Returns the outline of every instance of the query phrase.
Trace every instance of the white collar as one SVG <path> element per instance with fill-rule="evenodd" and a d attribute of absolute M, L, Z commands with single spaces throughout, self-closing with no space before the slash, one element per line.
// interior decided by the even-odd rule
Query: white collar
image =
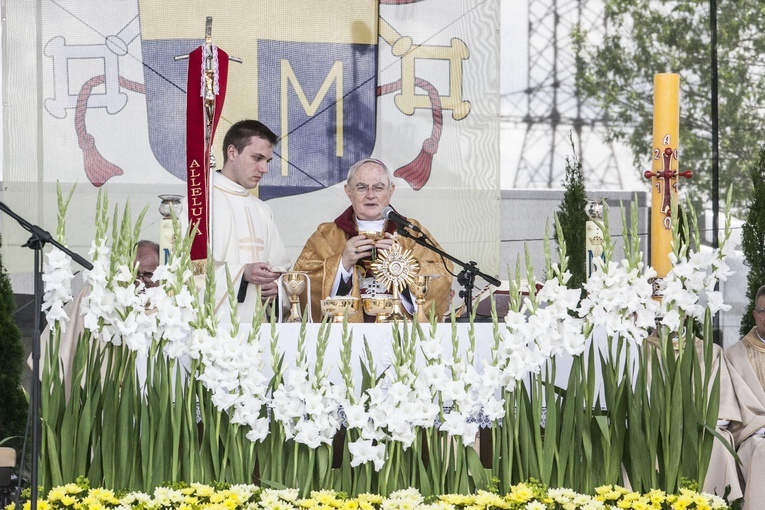
<path fill-rule="evenodd" d="M 386 219 L 382 218 L 378 220 L 362 220 L 356 217 L 356 221 L 357 225 L 359 231 L 373 231 L 380 232 L 383 230 Z"/>
<path fill-rule="evenodd" d="M 216 171 L 214 175 L 217 176 L 214 178 L 218 181 L 214 183 L 225 189 L 232 192 L 243 196 L 247 196 L 249 194 L 249 190 L 248 190 L 239 184 L 235 182 L 222 173 L 222 171 Z"/>

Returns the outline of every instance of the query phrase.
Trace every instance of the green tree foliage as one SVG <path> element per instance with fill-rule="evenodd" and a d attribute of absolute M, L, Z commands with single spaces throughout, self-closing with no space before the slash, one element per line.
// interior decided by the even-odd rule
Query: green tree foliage
<path fill-rule="evenodd" d="M 683 0 L 672 2 L 645 0 L 605 0 L 605 17 L 602 37 L 580 30 L 573 35 L 578 49 L 577 78 L 579 90 L 604 108 L 610 126 L 609 137 L 626 142 L 631 147 L 635 164 L 648 170 L 652 135 L 654 74 L 664 72 L 680 74 L 680 170 L 693 170 L 695 176 L 689 181 L 682 180 L 697 201 L 706 202 L 711 198 L 711 76 L 710 9 L 707 0 Z M 720 190 L 734 185 L 734 210 L 745 207 L 749 189 L 745 169 L 756 154 L 761 135 L 765 130 L 765 119 L 761 113 L 765 98 L 765 60 L 765 34 L 760 30 L 765 24 L 765 11 L 761 0 L 742 0 L 734 2 L 718 2 L 718 53 L 720 141 Z"/>
<path fill-rule="evenodd" d="M 0 440 L 11 437 L 24 435 L 28 404 L 26 396 L 21 386 L 21 377 L 23 369 L 24 348 L 22 343 L 19 329 L 14 321 L 15 305 L 15 300 L 10 281 L 0 259 Z M 20 440 L 12 440 L 2 446 L 16 446 L 20 444 Z"/>
<path fill-rule="evenodd" d="M 742 228 L 742 247 L 745 258 L 745 262 L 749 269 L 747 277 L 747 309 L 741 320 L 740 332 L 742 336 L 749 332 L 754 325 L 753 310 L 756 293 L 759 287 L 765 283 L 765 144 L 759 149 L 759 157 L 751 166 L 748 173 L 753 185 L 753 190 L 749 205 L 749 209 L 747 219 Z"/>
<path fill-rule="evenodd" d="M 585 210 L 587 199 L 581 159 L 577 156 L 573 140 L 570 138 L 573 155 L 566 158 L 566 167 L 563 185 L 565 190 L 557 215 L 562 228 L 563 237 L 566 244 L 569 259 L 568 266 L 572 276 L 567 284 L 568 288 L 581 288 L 586 278 L 586 227 L 587 217 Z M 561 244 L 556 234 L 556 242 Z"/>

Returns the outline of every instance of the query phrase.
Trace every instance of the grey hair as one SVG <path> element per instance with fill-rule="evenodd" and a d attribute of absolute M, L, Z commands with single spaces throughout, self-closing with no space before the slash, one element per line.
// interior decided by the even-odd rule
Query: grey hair
<path fill-rule="evenodd" d="M 159 255 L 160 248 L 159 244 L 150 240 L 143 239 L 138 241 L 134 246 L 135 251 L 142 250 L 150 250 L 155 252 Z"/>
<path fill-rule="evenodd" d="M 367 163 L 372 163 L 377 165 L 385 171 L 389 180 L 389 184 L 393 185 L 393 174 L 391 170 L 381 161 L 377 159 L 371 158 L 365 158 L 354 163 L 349 169 L 346 182 L 349 183 L 351 179 L 355 174 L 358 169 L 363 165 Z"/>
<path fill-rule="evenodd" d="M 765 285 L 759 287 L 756 293 L 754 305 L 756 308 L 757 303 L 758 299 L 764 295 L 765 295 Z"/>

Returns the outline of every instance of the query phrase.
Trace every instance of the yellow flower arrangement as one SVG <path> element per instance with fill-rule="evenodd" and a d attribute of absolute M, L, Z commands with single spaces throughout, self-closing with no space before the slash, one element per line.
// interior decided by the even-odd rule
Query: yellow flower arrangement
<path fill-rule="evenodd" d="M 296 510 L 300 509 L 313 510 L 602 510 L 729 510 L 729 506 L 719 497 L 682 488 L 678 494 L 668 494 L 659 490 L 653 490 L 645 494 L 640 494 L 619 486 L 606 485 L 596 488 L 594 497 L 563 488 L 548 489 L 534 480 L 513 486 L 508 494 L 504 495 L 483 491 L 472 494 L 448 494 L 425 499 L 416 488 L 397 491 L 386 497 L 374 494 L 363 494 L 351 499 L 345 493 L 328 490 L 313 491 L 308 498 L 299 499 L 297 489 L 263 489 L 254 485 L 212 486 L 197 483 L 180 487 L 158 487 L 151 496 L 137 491 L 119 495 L 108 489 L 87 487 L 87 480 L 50 489 L 46 498 L 38 500 L 38 510 Z M 31 505 L 27 500 L 22 510 L 29 510 Z M 4 509 L 15 510 L 13 502 Z"/>
<path fill-rule="evenodd" d="M 608 485 L 596 488 L 596 494 L 595 499 L 606 504 L 605 508 L 612 508 L 636 510 L 720 510 L 729 508 L 726 502 L 718 496 L 698 492 L 685 488 L 681 488 L 678 494 L 668 494 L 660 490 L 652 490 L 645 494 L 639 494 L 622 487 Z"/>

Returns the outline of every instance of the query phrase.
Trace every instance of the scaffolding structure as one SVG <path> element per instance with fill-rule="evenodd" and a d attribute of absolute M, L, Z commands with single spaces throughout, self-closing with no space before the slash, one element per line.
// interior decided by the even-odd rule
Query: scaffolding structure
<path fill-rule="evenodd" d="M 513 188 L 559 188 L 564 178 L 566 158 L 572 158 L 571 138 L 581 159 L 588 189 L 624 189 L 615 143 L 606 141 L 608 122 L 607 113 L 584 99 L 577 90 L 575 79 L 576 69 L 576 57 L 571 35 L 577 25 L 594 35 L 600 32 L 604 22 L 602 0 L 528 0 L 528 28 L 526 64 L 526 85 L 524 90 L 502 96 L 511 103 L 508 115 L 503 115 L 502 120 L 523 131 L 522 144 L 513 182 Z"/>

